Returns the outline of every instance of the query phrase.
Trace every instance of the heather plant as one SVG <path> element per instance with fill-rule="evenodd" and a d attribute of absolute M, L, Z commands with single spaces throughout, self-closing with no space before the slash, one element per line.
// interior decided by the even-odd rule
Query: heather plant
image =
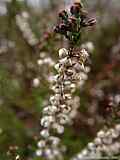
<path fill-rule="evenodd" d="M 7 11 L 6 15 L 0 17 L 0 23 L 1 27 L 0 34 L 0 158 L 3 160 L 17 159 L 34 160 L 51 158 L 52 159 L 90 159 L 112 159 L 112 157 L 119 160 L 120 148 L 119 142 L 120 104 L 120 89 L 119 85 L 120 77 L 120 55 L 119 8 L 119 3 L 114 9 L 115 2 L 110 0 L 92 1 L 84 1 L 89 4 L 89 12 L 97 15 L 97 25 L 95 28 L 91 27 L 95 21 L 85 10 L 82 4 L 76 3 L 69 9 L 59 12 L 58 21 L 53 33 L 51 29 L 56 20 L 57 16 L 55 18 L 57 8 L 44 10 L 42 14 L 35 8 L 35 13 L 33 8 L 27 8 L 23 5 L 25 1 L 9 0 L 5 0 Z M 39 130 L 49 130 L 49 137 L 45 138 L 39 135 Z M 58 64 L 55 65 L 58 56 L 56 53 L 60 47 Z M 39 123 L 39 118 L 42 112 L 41 125 Z M 61 8 L 61 1 L 55 1 L 59 4 L 58 7 Z M 87 53 L 85 59 L 82 58 L 83 53 Z M 58 108 L 54 114 L 50 110 Z M 38 147 L 37 152 L 36 149 L 35 141 L 37 141 Z M 57 98 L 57 104 L 52 100 Z M 35 151 L 40 157 L 36 158 Z M 4 3 L 1 0 L 0 7 Z M 62 58 L 63 52 L 66 56 Z M 59 75 L 59 77 L 53 75 L 55 74 Z M 62 133 L 56 133 L 62 130 Z M 69 66 L 69 60 L 71 60 Z"/>
<path fill-rule="evenodd" d="M 120 151 L 120 140 L 119 142 L 120 134 L 120 124 L 116 124 L 114 128 L 109 128 L 111 129 L 106 128 L 102 130 L 101 130 L 98 132 L 96 137 L 93 142 L 87 144 L 89 145 L 77 155 L 72 159 L 75 160 L 79 160 L 88 158 L 93 159 L 100 159 L 104 158 L 109 159 L 119 159 L 119 157 L 114 157 L 114 155 L 119 155 Z"/>
<path fill-rule="evenodd" d="M 75 92 L 78 82 L 83 81 L 85 76 L 84 72 L 85 73 L 87 73 L 87 68 L 85 65 L 85 63 L 89 56 L 87 51 L 83 48 L 76 48 L 80 42 L 81 36 L 81 29 L 85 27 L 91 26 L 95 24 L 95 19 L 87 19 L 87 14 L 83 9 L 83 5 L 80 3 L 73 3 L 75 4 L 71 7 L 69 12 L 65 11 L 65 10 L 60 12 L 59 15 L 60 20 L 59 24 L 55 27 L 54 31 L 63 35 L 68 39 L 69 44 L 69 48 L 67 49 L 63 48 L 59 50 L 59 61 L 55 66 L 56 71 L 57 69 L 57 73 L 58 74 L 53 77 L 51 89 L 52 89 L 54 94 L 50 97 L 48 106 L 44 107 L 43 112 L 43 116 L 41 119 L 41 125 L 43 129 L 40 131 L 41 139 L 38 143 L 39 148 L 36 152 L 37 156 L 41 156 L 46 158 L 47 159 L 63 159 L 63 152 L 65 152 L 66 148 L 61 142 L 61 138 L 57 135 L 65 133 L 64 132 L 64 128 L 66 124 L 70 124 L 75 115 L 73 111 L 74 103 L 73 97 L 73 93 Z"/>
<path fill-rule="evenodd" d="M 79 46 L 81 39 L 82 29 L 86 27 L 93 26 L 97 21 L 93 18 L 89 18 L 81 3 L 74 3 L 74 5 L 70 8 L 69 12 L 64 10 L 59 13 L 59 21 L 58 25 L 54 29 L 55 32 L 65 36 L 68 41 L 68 49 L 63 48 L 59 50 L 59 55 L 60 61 L 55 65 L 55 69 L 59 72 L 53 79 L 53 86 L 50 88 L 54 91 L 54 95 L 50 97 L 50 102 L 48 106 L 43 109 L 43 117 L 41 120 L 41 126 L 43 126 L 43 130 L 40 133 L 41 137 L 44 137 L 38 143 L 39 148 L 36 152 L 37 155 L 44 157 L 47 159 L 63 159 L 63 154 L 66 150 L 66 148 L 61 142 L 61 138 L 55 135 L 64 134 L 64 129 L 66 124 L 70 124 L 71 120 L 70 113 L 73 109 L 72 104 L 73 106 L 73 93 L 74 93 L 78 83 L 82 81 L 84 76 L 82 72 L 86 73 L 88 68 L 84 65 L 89 56 L 86 50 L 82 48 L 84 46 L 83 44 L 81 48 L 77 46 Z M 89 159 L 90 158 L 96 159 L 104 157 L 112 158 L 112 156 L 119 154 L 120 150 L 119 135 L 120 137 L 120 126 L 118 122 L 114 127 L 109 129 L 109 127 L 107 126 L 97 133 L 97 137 L 95 138 L 93 142 L 89 143 L 87 147 L 83 150 L 76 156 L 71 159 L 75 160 L 81 160 L 85 158 Z M 116 114 L 118 113 L 119 101 L 119 94 L 114 96 L 118 98 L 111 98 L 113 97 L 107 99 L 107 105 L 106 107 L 106 97 L 104 102 L 102 103 L 103 111 L 106 114 L 111 112 L 112 118 L 116 118 Z M 74 118 L 76 114 L 71 117 Z"/>

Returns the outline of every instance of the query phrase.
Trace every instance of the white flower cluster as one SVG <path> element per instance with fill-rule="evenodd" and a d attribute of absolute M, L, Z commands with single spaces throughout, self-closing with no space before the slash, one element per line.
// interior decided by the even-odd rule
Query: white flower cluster
<path fill-rule="evenodd" d="M 28 22 L 29 16 L 29 14 L 25 11 L 20 14 L 16 15 L 16 23 L 23 35 L 23 36 L 29 45 L 33 46 L 37 44 L 38 42 L 38 40 L 32 31 Z"/>
<path fill-rule="evenodd" d="M 101 158 L 105 156 L 107 157 L 111 157 L 116 155 L 120 153 L 120 124 L 117 124 L 115 127 L 107 130 L 102 130 L 97 133 L 97 137 L 95 138 L 93 142 L 88 143 L 88 147 L 83 150 L 73 158 L 71 159 L 74 160 L 82 160 L 86 158 L 87 160 L 87 158 L 92 159 L 96 159 L 94 158 L 98 159 Z"/>
<path fill-rule="evenodd" d="M 51 70 L 55 64 L 54 60 L 50 57 L 49 58 L 45 52 L 41 52 L 40 54 L 40 58 L 37 60 L 37 63 L 39 67 L 40 77 L 39 76 L 33 79 L 33 81 L 32 86 L 36 88 L 40 86 L 40 82 L 42 81 L 43 78 L 43 80 L 51 83 L 52 79 L 51 77 L 53 77 L 53 72 Z"/>
<path fill-rule="evenodd" d="M 78 98 L 73 101 L 72 96 L 72 95 L 75 91 L 77 83 L 78 82 L 82 80 L 82 76 L 83 71 L 85 72 L 84 62 L 88 57 L 88 53 L 83 49 L 78 53 L 79 52 L 75 53 L 70 52 L 64 48 L 63 48 L 59 50 L 59 59 L 60 57 L 59 63 L 58 63 L 54 66 L 58 73 L 53 79 L 52 86 L 52 90 L 54 91 L 54 95 L 50 97 L 50 104 L 43 109 L 43 116 L 41 120 L 41 125 L 43 129 L 40 133 L 40 134 L 42 138 L 38 143 L 38 147 L 40 148 L 36 151 L 36 155 L 45 157 L 47 159 L 57 159 L 55 158 L 61 159 L 62 157 L 62 153 L 65 149 L 65 147 L 60 145 L 60 139 L 57 137 L 52 135 L 56 134 L 55 133 L 59 134 L 63 134 L 64 132 L 64 125 L 66 124 L 70 124 L 72 119 L 75 115 L 76 113 L 74 109 L 73 111 L 74 104 L 77 103 L 78 105 Z"/>

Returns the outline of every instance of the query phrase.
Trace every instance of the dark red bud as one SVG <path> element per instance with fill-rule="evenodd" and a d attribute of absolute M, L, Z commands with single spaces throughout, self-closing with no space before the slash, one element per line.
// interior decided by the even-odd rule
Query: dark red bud
<path fill-rule="evenodd" d="M 88 25 L 91 26 L 95 25 L 96 23 L 96 19 L 95 18 L 91 18 L 88 22 Z"/>
<path fill-rule="evenodd" d="M 68 16 L 67 12 L 64 10 L 59 13 L 59 17 L 63 19 L 67 18 Z"/>
<path fill-rule="evenodd" d="M 72 6 L 71 6 L 70 10 L 71 14 L 75 15 L 79 14 L 80 10 L 80 7 L 78 5 L 74 5 Z"/>
<path fill-rule="evenodd" d="M 54 32 L 59 33 L 59 25 L 58 25 L 54 27 Z"/>
<path fill-rule="evenodd" d="M 67 27 L 66 26 L 64 23 L 61 23 L 59 26 L 59 27 L 62 32 L 66 32 Z"/>

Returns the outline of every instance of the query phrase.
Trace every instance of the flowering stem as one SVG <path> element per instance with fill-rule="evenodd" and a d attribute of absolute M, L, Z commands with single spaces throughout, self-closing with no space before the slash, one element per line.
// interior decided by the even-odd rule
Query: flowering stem
<path fill-rule="evenodd" d="M 63 48 L 59 50 L 59 61 L 55 66 L 56 71 L 57 69 L 58 74 L 53 78 L 53 82 L 52 89 L 54 92 L 53 96 L 51 96 L 49 100 L 50 104 L 43 109 L 43 116 L 41 120 L 41 125 L 43 128 L 41 132 L 40 131 L 41 139 L 38 143 L 39 148 L 36 153 L 39 156 L 45 157 L 47 159 L 63 159 L 63 152 L 65 151 L 65 147 L 60 143 L 60 137 L 59 139 L 57 135 L 65 133 L 64 132 L 64 126 L 71 123 L 73 117 L 74 117 L 71 113 L 74 106 L 73 107 L 74 102 L 72 98 L 72 96 L 75 91 L 77 87 L 77 83 L 81 81 L 82 79 L 81 73 L 86 72 L 84 65 L 89 55 L 85 49 L 80 49 L 76 51 L 76 45 L 80 42 L 81 34 L 81 27 L 88 26 L 92 25 L 86 21 L 83 24 L 83 19 L 85 20 L 86 16 L 85 15 L 82 19 L 83 15 L 82 5 L 80 3 L 76 3 L 71 7 L 70 11 L 71 13 L 71 17 L 65 10 L 58 14 L 61 20 L 60 24 L 56 26 L 55 31 L 56 32 L 62 34 L 68 39 L 70 46 L 69 50 Z"/>

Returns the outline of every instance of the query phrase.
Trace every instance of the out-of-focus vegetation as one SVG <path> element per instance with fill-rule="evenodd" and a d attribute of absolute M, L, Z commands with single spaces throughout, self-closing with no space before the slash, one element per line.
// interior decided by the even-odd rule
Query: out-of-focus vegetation
<path fill-rule="evenodd" d="M 48 56 L 52 57 L 54 61 L 57 61 L 57 51 L 62 46 L 67 46 L 66 41 L 61 37 L 53 33 L 53 28 L 57 20 L 57 13 L 65 6 L 62 0 L 57 1 L 49 0 L 49 4 L 44 9 L 41 7 L 36 9 L 29 6 L 27 2 L 14 0 L 10 2 L 5 1 L 7 13 L 0 16 L 0 160 L 14 160 L 17 155 L 20 155 L 21 159 L 30 160 L 37 160 L 35 153 L 36 147 L 37 149 L 36 143 L 39 138 L 40 125 L 39 120 L 41 116 L 41 111 L 45 100 L 47 100 L 51 92 L 49 89 L 47 80 L 45 79 L 46 69 L 40 69 L 37 62 L 43 52 Z M 97 0 L 89 1 L 85 0 L 85 5 L 88 9 L 91 15 L 95 16 L 97 19 L 97 23 L 96 27 L 89 29 L 83 34 L 82 41 L 83 44 L 89 41 L 93 42 L 94 48 L 90 56 L 90 62 L 91 70 L 89 74 L 89 77 L 81 91 L 79 88 L 76 94 L 80 97 L 80 103 L 81 103 L 78 114 L 74 120 L 74 124 L 67 129 L 63 137 L 63 143 L 67 145 L 69 148 L 66 155 L 66 159 L 67 159 L 79 151 L 95 136 L 97 131 L 105 125 L 110 126 L 117 122 L 120 122 L 120 102 L 117 108 L 112 107 L 108 104 L 117 96 L 120 101 L 120 8 L 119 1 L 105 0 Z M 28 23 L 36 39 L 36 43 L 29 43 L 18 25 L 16 21 L 16 16 L 22 14 L 20 13 L 28 14 Z M 36 87 L 36 78 L 40 80 L 38 85 Z M 1 1 L 0 5 L 3 5 Z"/>

